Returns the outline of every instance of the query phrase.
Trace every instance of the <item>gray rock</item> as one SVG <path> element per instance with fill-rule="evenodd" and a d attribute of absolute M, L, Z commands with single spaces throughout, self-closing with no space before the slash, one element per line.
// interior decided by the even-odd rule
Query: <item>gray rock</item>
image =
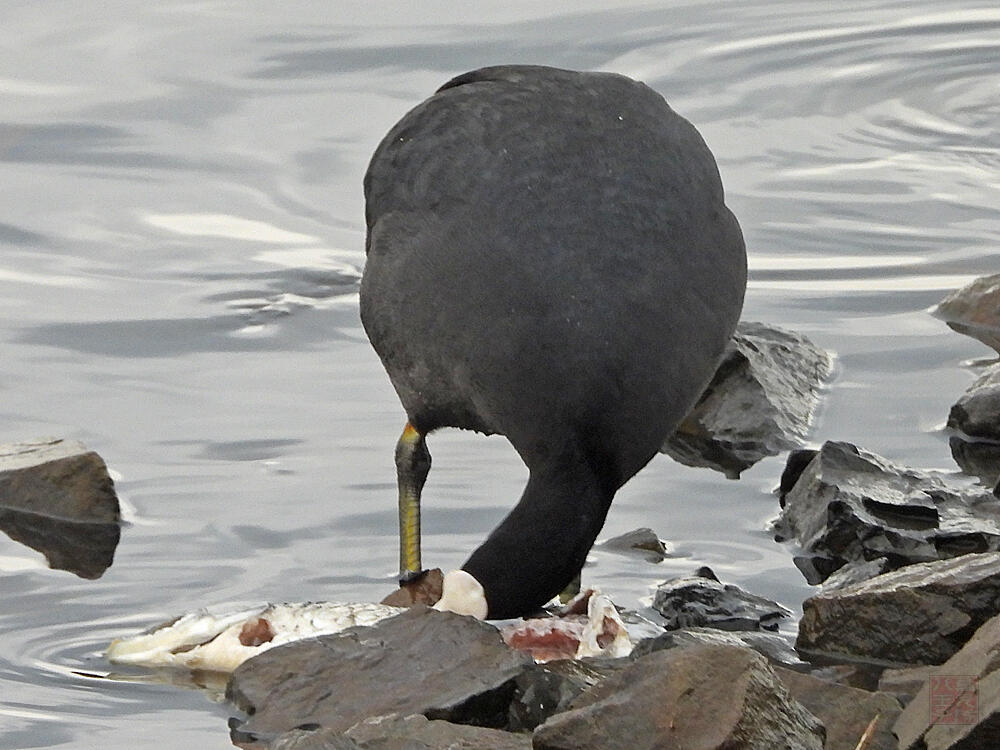
<path fill-rule="evenodd" d="M 557 714 L 534 731 L 534 750 L 643 750 L 657 748 L 772 750 L 779 749 L 822 750 L 824 731 L 821 723 L 793 699 L 762 656 L 750 650 L 725 646 L 702 645 L 659 651 L 640 658 L 629 667 L 582 693 L 567 712 Z"/>
<path fill-rule="evenodd" d="M 1000 549 L 1000 502 L 988 489 L 968 482 L 962 483 L 936 474 L 900 467 L 849 443 L 827 441 L 795 480 L 783 482 L 790 487 L 783 497 L 783 511 L 774 528 L 779 539 L 796 538 L 804 551 L 815 557 L 806 566 L 796 561 L 811 583 L 817 583 L 848 562 L 864 562 L 884 557 L 891 569 L 914 563 L 950 558 L 962 554 Z"/>
<path fill-rule="evenodd" d="M 966 391 L 951 408 L 947 424 L 949 428 L 959 430 L 968 437 L 996 441 L 1000 441 L 1000 363 L 996 363 L 985 370 L 969 387 Z"/>
<path fill-rule="evenodd" d="M 294 729 L 280 735 L 265 746 L 257 744 L 247 744 L 239 745 L 246 750 L 256 750 L 260 747 L 265 747 L 269 750 L 362 750 L 361 746 L 353 740 L 339 732 L 321 728 L 313 729 Z"/>
<path fill-rule="evenodd" d="M 395 716 L 371 718 L 357 724 L 345 733 L 347 737 L 353 740 L 364 750 L 531 750 L 531 738 L 529 734 L 516 734 L 493 729 L 461 725 L 439 720 L 431 721 L 419 715 L 405 717 Z"/>
<path fill-rule="evenodd" d="M 711 468 L 733 478 L 763 458 L 802 444 L 806 439 L 820 395 L 823 380 L 831 373 L 831 356 L 801 335 L 762 323 L 741 322 L 715 375 L 696 405 L 677 431 L 662 446 L 661 451 L 683 464 Z"/>
<path fill-rule="evenodd" d="M 775 672 L 795 700 L 820 720 L 826 729 L 826 747 L 853 750 L 873 719 L 877 719 L 866 750 L 897 750 L 896 740 L 892 733 L 892 727 L 902 708 L 895 697 L 884 693 L 875 693 L 830 682 L 811 675 L 774 666 Z"/>
<path fill-rule="evenodd" d="M 950 435 L 949 440 L 949 446 L 953 458 L 962 471 L 966 474 L 977 477 L 986 485 L 993 486 L 1000 480 L 1000 443 L 966 440 L 956 435 Z"/>
<path fill-rule="evenodd" d="M 51 439 L 0 445 L 0 507 L 27 512 L 67 521 L 112 524 L 120 521 L 118 500 L 105 463 L 97 453 L 87 450 L 80 442 Z"/>
<path fill-rule="evenodd" d="M 250 717 L 233 731 L 234 738 L 273 736 L 308 724 L 343 732 L 365 718 L 392 713 L 424 715 L 429 718 L 494 727 L 506 726 L 516 679 L 532 661 L 526 654 L 508 649 L 495 627 L 475 620 L 418 605 L 402 614 L 371 626 L 299 641 L 271 649 L 243 663 L 234 671 L 227 688 L 227 697 Z"/>
<path fill-rule="evenodd" d="M 515 680 L 515 691 L 511 702 L 509 718 L 505 728 L 512 731 L 530 731 L 558 712 L 566 710 L 572 700 L 585 690 L 626 666 L 629 662 L 628 658 L 597 661 L 589 659 L 581 660 L 556 660 L 524 669 Z"/>
<path fill-rule="evenodd" d="M 681 628 L 708 627 L 724 630 L 776 630 L 780 620 L 791 615 L 790 611 L 777 603 L 745 591 L 734 585 L 720 583 L 710 569 L 702 568 L 693 576 L 670 579 L 658 584 L 653 600 L 653 606 L 666 620 L 664 627 L 670 630 Z"/>
<path fill-rule="evenodd" d="M 978 278 L 968 285 L 950 294 L 931 311 L 933 315 L 945 321 L 953 330 L 977 339 L 1000 353 L 1000 274 Z"/>
<path fill-rule="evenodd" d="M 1000 552 L 990 552 L 913 565 L 887 573 L 867 581 L 820 593 L 804 601 L 796 647 L 804 656 L 868 662 L 888 666 L 941 663 L 957 652 L 975 630 L 1000 610 Z"/>
<path fill-rule="evenodd" d="M 639 554 L 651 562 L 659 562 L 667 556 L 667 549 L 663 542 L 653 530 L 647 527 L 643 527 L 625 533 L 602 542 L 595 546 L 601 549 L 629 554 Z"/>
<path fill-rule="evenodd" d="M 894 730 L 899 739 L 899 750 L 995 750 L 1000 742 L 1000 616 L 995 616 L 983 625 L 963 648 L 930 675 L 916 696 L 907 706 L 895 724 Z"/>
<path fill-rule="evenodd" d="M 687 628 L 665 632 L 658 636 L 639 641 L 629 658 L 636 659 L 655 651 L 700 644 L 725 645 L 752 649 L 766 658 L 771 662 L 798 671 L 808 670 L 810 665 L 800 659 L 789 638 L 777 633 L 757 631 L 740 631 L 730 632 L 709 628 Z"/>
<path fill-rule="evenodd" d="M 116 547 L 120 538 L 120 517 L 118 500 L 106 466 L 100 456 L 74 441 L 37 440 L 26 442 L 0 445 L 0 529 L 13 539 L 44 554 L 51 568 L 69 571 L 88 579 L 98 578 L 112 564 Z"/>
<path fill-rule="evenodd" d="M 896 668 L 886 668 L 881 674 L 878 685 L 878 690 L 895 696 L 903 706 L 907 706 L 927 683 L 930 676 L 936 672 L 937 667 L 928 665 L 921 665 L 916 667 Z"/>

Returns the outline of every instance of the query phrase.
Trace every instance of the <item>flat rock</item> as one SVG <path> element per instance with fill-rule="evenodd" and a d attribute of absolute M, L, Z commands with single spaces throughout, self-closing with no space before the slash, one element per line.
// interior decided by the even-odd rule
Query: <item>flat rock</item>
<path fill-rule="evenodd" d="M 233 731 L 234 739 L 272 737 L 306 724 L 342 732 L 366 718 L 393 713 L 404 715 L 418 714 L 434 719 L 493 727 L 506 726 L 517 676 L 532 662 L 528 655 L 508 649 L 495 627 L 474 619 L 419 606 L 373 625 L 279 646 L 248 660 L 234 671 L 227 689 L 227 697 L 250 717 Z"/>
<path fill-rule="evenodd" d="M 881 575 L 867 581 L 820 593 L 804 601 L 796 648 L 807 657 L 862 661 L 889 666 L 942 663 L 958 651 L 975 630 L 1000 610 L 1000 552 L 990 552 L 913 565 Z"/>
<path fill-rule="evenodd" d="M 968 285 L 950 294 L 931 310 L 932 314 L 946 322 L 953 330 L 977 339 L 1000 353 L 1000 273 L 979 278 Z"/>
<path fill-rule="evenodd" d="M 833 358 L 802 335 L 763 323 L 741 321 L 715 375 L 696 405 L 677 431 L 660 449 L 684 465 L 712 468 L 734 478 L 763 458 L 803 444 L 811 426 L 823 382 L 830 374 Z"/>
<path fill-rule="evenodd" d="M 897 750 L 896 740 L 892 732 L 892 727 L 902 708 L 894 696 L 883 693 L 871 692 L 830 682 L 811 675 L 778 667 L 772 667 L 795 700 L 820 720 L 826 729 L 826 747 L 853 750 L 873 719 L 875 724 L 865 750 Z"/>
<path fill-rule="evenodd" d="M 664 627 L 670 630 L 681 628 L 708 627 L 724 630 L 776 630 L 781 619 L 791 616 L 790 611 L 777 603 L 745 591 L 734 585 L 721 583 L 710 569 L 702 568 L 693 576 L 669 579 L 658 584 L 653 600 L 653 606 L 666 620 Z"/>
<path fill-rule="evenodd" d="M 120 515 L 118 499 L 105 463 L 98 454 L 87 450 L 80 442 L 46 439 L 0 445 L 0 529 L 14 540 L 43 553 L 50 568 L 69 571 L 81 577 L 90 579 L 99 578 L 112 563 L 120 535 Z"/>
<path fill-rule="evenodd" d="M 726 646 L 702 645 L 660 651 L 644 656 L 625 669 L 590 688 L 573 701 L 570 710 L 556 715 L 534 731 L 534 750 L 642 750 L 659 748 L 769 750 L 781 749 L 822 750 L 824 742 L 823 724 L 793 699 L 762 656 L 750 650 Z"/>
<path fill-rule="evenodd" d="M 531 738 L 529 734 L 516 734 L 493 729 L 454 724 L 440 720 L 429 720 L 421 715 L 401 716 L 393 714 L 365 719 L 343 733 L 325 728 L 313 730 L 296 729 L 282 735 L 269 745 L 269 750 L 501 750 L 531 750 Z"/>
<path fill-rule="evenodd" d="M 899 750 L 995 750 L 1000 742 L 1000 615 L 984 623 L 963 648 L 929 675 L 923 686 L 896 722 L 894 730 L 899 739 Z"/>
<path fill-rule="evenodd" d="M 686 628 L 671 631 L 640 641 L 631 654 L 631 658 L 636 659 L 655 651 L 700 644 L 705 645 L 725 645 L 752 649 L 766 658 L 772 663 L 796 670 L 808 670 L 810 665 L 800 659 L 790 640 L 781 634 L 761 631 L 739 631 L 731 632 L 708 628 Z"/>
<path fill-rule="evenodd" d="M 985 370 L 969 387 L 966 391 L 951 408 L 947 424 L 949 428 L 959 430 L 968 437 L 996 441 L 1000 441 L 1000 363 L 996 363 Z"/>
<path fill-rule="evenodd" d="M 881 457 L 844 442 L 826 442 L 796 476 L 784 475 L 783 511 L 774 528 L 778 539 L 794 538 L 813 561 L 796 561 L 812 584 L 820 582 L 848 562 L 865 562 L 883 558 L 890 569 L 914 563 L 945 559 L 972 552 L 984 552 L 1000 549 L 1000 501 L 989 489 L 968 481 L 960 482 L 944 476 L 897 466 Z"/>
<path fill-rule="evenodd" d="M 882 671 L 878 684 L 878 690 L 895 696 L 903 706 L 907 706 L 927 683 L 930 676 L 936 672 L 937 667 L 929 665 L 921 665 L 916 667 L 894 668 L 888 668 Z"/>

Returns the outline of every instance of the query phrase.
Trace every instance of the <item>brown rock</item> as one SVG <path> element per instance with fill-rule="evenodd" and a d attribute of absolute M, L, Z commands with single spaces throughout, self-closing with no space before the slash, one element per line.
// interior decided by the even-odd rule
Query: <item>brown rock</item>
<path fill-rule="evenodd" d="M 296 729 L 282 735 L 268 745 L 268 750 L 531 750 L 531 737 L 527 734 L 516 734 L 493 729 L 454 724 L 439 720 L 431 721 L 420 715 L 403 717 L 394 714 L 365 719 L 343 733 L 325 728 L 310 730 Z"/>
<path fill-rule="evenodd" d="M 968 285 L 950 294 L 932 310 L 932 314 L 946 322 L 953 330 L 977 339 L 1000 352 L 1000 274 L 978 278 Z"/>
<path fill-rule="evenodd" d="M 792 697 L 822 722 L 826 730 L 826 748 L 841 748 L 853 750 L 872 720 L 877 718 L 873 733 L 865 750 L 897 750 L 895 738 L 892 733 L 892 727 L 902 709 L 896 698 L 884 693 L 875 693 L 834 683 L 803 673 L 774 666 L 774 671 L 788 689 Z"/>
<path fill-rule="evenodd" d="M 894 730 L 899 739 L 899 750 L 995 750 L 1000 744 L 1000 616 L 996 616 L 984 624 L 960 651 L 935 670 L 895 723 Z"/>
<path fill-rule="evenodd" d="M 232 674 L 226 696 L 250 716 L 244 724 L 233 729 L 234 741 L 257 735 L 276 735 L 307 724 L 343 732 L 365 718 L 392 713 L 424 715 L 431 718 L 495 727 L 506 726 L 517 675 L 533 664 L 528 656 L 507 648 L 495 627 L 471 618 L 418 606 L 371 626 L 286 644 L 267 651 L 243 663 Z"/>
<path fill-rule="evenodd" d="M 443 587 L 443 572 L 438 568 L 425 571 L 423 575 L 416 579 L 403 584 L 395 591 L 385 597 L 380 603 L 387 605 L 408 608 L 418 604 L 431 606 L 441 599 Z"/>
<path fill-rule="evenodd" d="M 947 560 L 911 565 L 856 584 L 819 594 L 804 601 L 796 648 L 806 655 L 845 660 L 867 661 L 888 666 L 942 663 L 954 654 L 976 630 L 1000 609 L 1000 552 L 966 555 Z"/>
<path fill-rule="evenodd" d="M 690 646 L 651 653 L 589 689 L 574 700 L 569 711 L 555 715 L 534 731 L 534 749 L 539 750 L 643 750 L 657 748 L 684 748 L 688 750 L 739 748 L 744 750 L 792 748 L 799 750 L 822 750 L 824 732 L 821 723 L 793 699 L 761 655 L 747 649 L 724 646 Z"/>
<path fill-rule="evenodd" d="M 903 706 L 907 706 L 926 684 L 930 675 L 935 673 L 936 667 L 928 665 L 923 665 L 914 667 L 885 669 L 880 676 L 878 690 L 895 695 Z"/>
<path fill-rule="evenodd" d="M 113 484 L 102 458 L 75 441 L 39 440 L 28 442 L 0 445 L 0 529 L 13 539 L 44 554 L 51 568 L 70 571 L 83 578 L 96 579 L 113 563 L 115 549 L 120 539 L 119 506 Z"/>
<path fill-rule="evenodd" d="M 120 518 L 118 500 L 105 463 L 98 454 L 87 450 L 80 442 L 52 439 L 0 445 L 0 506 L 15 510 L 67 521 L 95 523 L 118 523 Z"/>

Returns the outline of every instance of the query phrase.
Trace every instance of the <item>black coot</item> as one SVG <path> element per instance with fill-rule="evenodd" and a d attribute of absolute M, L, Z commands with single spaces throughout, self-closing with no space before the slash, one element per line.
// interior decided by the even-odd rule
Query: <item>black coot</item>
<path fill-rule="evenodd" d="M 443 426 L 505 435 L 531 470 L 521 500 L 462 567 L 481 584 L 491 619 L 530 613 L 567 586 L 578 573 L 603 523 L 615 492 L 650 460 L 689 410 L 712 375 L 740 314 L 746 282 L 746 256 L 739 224 L 726 206 L 715 160 L 696 130 L 649 87 L 620 75 L 578 72 L 533 66 L 484 67 L 454 79 L 406 115 L 379 144 L 366 175 L 367 262 L 361 288 L 361 320 L 405 408 L 408 423 L 395 452 L 400 484 L 401 576 L 419 574 L 419 494 L 431 463 L 423 436 Z"/>

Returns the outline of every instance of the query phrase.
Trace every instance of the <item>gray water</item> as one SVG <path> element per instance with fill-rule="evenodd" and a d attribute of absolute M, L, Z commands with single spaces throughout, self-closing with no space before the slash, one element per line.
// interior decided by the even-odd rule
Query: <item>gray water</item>
<path fill-rule="evenodd" d="M 698 127 L 718 158 L 729 200 L 747 235 L 751 276 L 744 316 L 794 328 L 839 356 L 813 439 L 845 439 L 910 465 L 955 470 L 942 423 L 987 350 L 926 315 L 925 308 L 975 276 L 998 271 L 994 250 L 1000 245 L 1000 12 L 992 2 L 666 2 L 642 4 L 564 0 L 549 3 L 253 2 L 4 2 L 0 27 L 0 338 L 0 443 L 45 435 L 80 439 L 107 458 L 128 517 L 114 565 L 98 581 L 48 569 L 41 555 L 0 535 L 0 747 L 227 748 L 229 710 L 196 691 L 110 678 L 101 651 L 110 639 L 195 607 L 266 600 L 375 600 L 391 589 L 396 552 L 393 447 L 404 417 L 358 322 L 356 284 L 363 262 L 362 172 L 377 141 L 399 117 L 452 75 L 487 64 L 521 62 L 621 72 L 646 81 Z M 674 557 L 659 565 L 595 551 L 585 578 L 632 606 L 658 581 L 708 563 L 723 578 L 797 608 L 809 590 L 791 563 L 792 550 L 770 540 L 781 457 L 763 461 L 736 482 L 659 457 L 618 494 L 605 534 L 649 525 L 671 543 Z M 518 497 L 527 473 L 505 440 L 453 432 L 433 435 L 434 468 L 426 491 L 425 562 L 447 568 L 457 566 Z"/>

